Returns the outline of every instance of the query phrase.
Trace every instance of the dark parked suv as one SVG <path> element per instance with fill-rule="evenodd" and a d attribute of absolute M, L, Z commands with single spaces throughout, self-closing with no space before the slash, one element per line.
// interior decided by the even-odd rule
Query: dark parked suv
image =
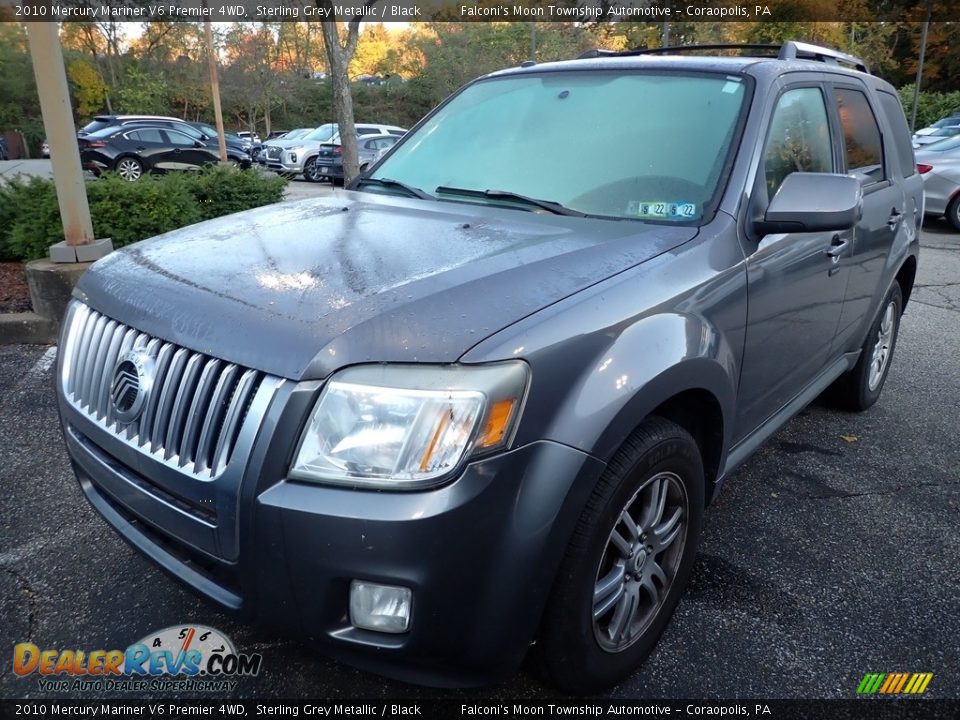
<path fill-rule="evenodd" d="M 277 205 L 197 225 L 112 253 L 82 276 L 64 324 L 58 371 L 59 400 L 67 445 L 85 496 L 128 542 L 203 595 L 244 614 L 308 637 L 342 659 L 399 678 L 437 684 L 486 682 L 512 673 L 531 648 L 547 675 L 564 691 L 590 691 L 633 672 L 656 644 L 690 576 L 706 506 L 742 462 L 800 409 L 828 388 L 846 408 L 868 409 L 882 392 L 916 269 L 923 200 L 905 119 L 894 89 L 847 55 L 792 42 L 747 58 L 597 52 L 584 59 L 505 70 L 470 83 L 419 123 L 344 196 Z"/>

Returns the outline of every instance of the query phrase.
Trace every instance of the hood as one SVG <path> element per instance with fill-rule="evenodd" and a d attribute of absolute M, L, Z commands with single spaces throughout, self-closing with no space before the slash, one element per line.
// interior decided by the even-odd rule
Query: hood
<path fill-rule="evenodd" d="M 226 360 L 292 379 L 320 379 L 340 367 L 361 362 L 453 362 L 481 340 L 534 312 L 693 238 L 698 229 L 539 214 L 511 209 L 391 197 L 369 193 L 346 193 L 344 197 L 281 203 L 184 228 L 116 251 L 92 266 L 81 278 L 74 295 L 108 316 L 162 339 Z"/>

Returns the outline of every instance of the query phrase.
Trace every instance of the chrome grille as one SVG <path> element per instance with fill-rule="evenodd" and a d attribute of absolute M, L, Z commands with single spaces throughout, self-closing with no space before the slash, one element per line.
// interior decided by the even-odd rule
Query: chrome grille
<path fill-rule="evenodd" d="M 202 479 L 209 479 L 218 475 L 229 463 L 237 437 L 251 401 L 264 376 L 260 372 L 199 353 L 150 336 L 109 318 L 78 302 L 71 310 L 69 331 L 65 339 L 62 380 L 65 396 L 72 405 L 107 430 L 150 455 Z M 140 415 L 127 424 L 118 420 L 113 396 L 114 374 L 118 359 L 130 349 L 140 349 L 153 360 L 153 382 Z"/>
<path fill-rule="evenodd" d="M 282 149 L 277 146 L 267 146 L 265 149 L 266 154 L 269 159 L 279 159 L 281 155 Z"/>

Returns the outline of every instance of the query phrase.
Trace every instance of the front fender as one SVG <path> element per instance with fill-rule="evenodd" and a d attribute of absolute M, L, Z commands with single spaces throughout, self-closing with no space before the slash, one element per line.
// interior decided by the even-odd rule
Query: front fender
<path fill-rule="evenodd" d="M 694 390 L 708 392 L 720 407 L 724 420 L 724 448 L 728 445 L 735 400 L 734 378 L 737 373 L 737 355 L 714 326 L 701 317 L 677 313 L 670 313 L 645 317 L 626 329 L 597 356 L 591 368 L 582 374 L 568 392 L 546 433 L 547 438 L 584 450 L 605 461 L 609 460 L 633 430 L 660 405 L 683 392 Z"/>

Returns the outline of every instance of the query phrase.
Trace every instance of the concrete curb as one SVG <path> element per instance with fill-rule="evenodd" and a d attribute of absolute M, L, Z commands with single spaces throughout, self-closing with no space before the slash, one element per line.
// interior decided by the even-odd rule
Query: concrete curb
<path fill-rule="evenodd" d="M 23 313 L 6 313 L 0 314 L 0 345 L 15 344 L 42 344 L 46 345 L 56 343 L 58 336 L 58 324 L 33 312 L 25 312 Z"/>

